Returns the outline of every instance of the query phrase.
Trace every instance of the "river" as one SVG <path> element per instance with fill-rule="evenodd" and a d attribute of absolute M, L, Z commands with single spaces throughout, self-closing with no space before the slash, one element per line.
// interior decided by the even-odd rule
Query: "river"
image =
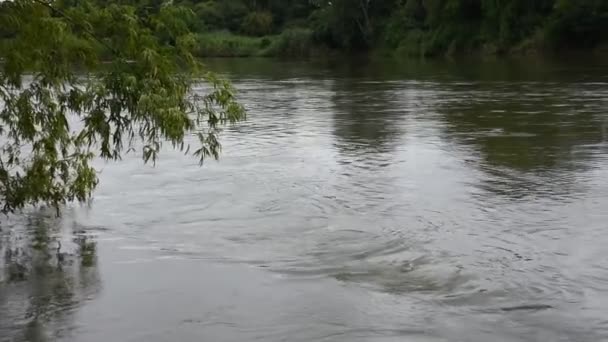
<path fill-rule="evenodd" d="M 3 220 L 0 275 L 0 341 L 215 341 L 559 341 L 594 342 L 608 339 L 608 65 L 594 62 L 437 62 L 401 64 L 359 61 L 321 63 L 238 59 L 207 61 L 210 68 L 232 79 L 249 114 L 248 121 L 226 128 L 222 135 L 223 153 L 220 162 L 208 161 L 200 169 L 196 160 L 167 149 L 155 166 L 144 166 L 137 155 L 128 155 L 119 163 L 99 163 L 101 184 L 89 206 L 69 206 L 60 219 L 41 209 Z M 54 252 L 59 240 L 62 254 Z M 58 267 L 57 258 L 68 259 Z"/>

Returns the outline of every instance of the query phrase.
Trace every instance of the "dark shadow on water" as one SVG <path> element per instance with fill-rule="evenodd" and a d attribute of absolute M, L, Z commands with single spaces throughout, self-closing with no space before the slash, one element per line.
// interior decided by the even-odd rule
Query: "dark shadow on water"
<path fill-rule="evenodd" d="M 67 232 L 65 220 L 54 217 L 52 213 L 41 211 L 27 213 L 19 218 L 3 218 L 3 229 L 0 235 L 0 336 L 9 337 L 11 341 L 51 341 L 70 335 L 70 331 L 75 328 L 71 322 L 79 306 L 95 296 L 100 290 L 101 283 L 98 272 L 94 238 L 78 231 Z"/>
<path fill-rule="evenodd" d="M 448 98 L 438 108 L 443 126 L 444 139 L 468 150 L 471 155 L 471 160 L 486 176 L 480 188 L 489 192 L 514 197 L 525 197 L 531 194 L 559 196 L 566 193 L 575 194 L 584 191 L 576 181 L 576 176 L 601 165 L 600 158 L 608 149 L 605 130 L 608 122 L 608 116 L 605 111 L 607 92 L 605 83 L 550 83 L 518 83 L 498 82 L 448 86 Z"/>
<path fill-rule="evenodd" d="M 338 58 L 303 60 L 296 61 L 268 58 L 217 58 L 205 59 L 204 62 L 210 70 L 223 74 L 235 79 L 278 80 L 293 78 L 322 79 L 336 79 L 349 78 L 390 81 L 401 80 L 436 81 L 463 81 L 467 80 L 488 81 L 541 81 L 578 82 L 594 80 L 608 81 L 608 76 L 602 74 L 608 67 L 607 59 L 600 56 L 562 56 L 558 58 L 540 58 L 485 59 L 465 58 L 458 60 L 431 59 L 427 60 L 395 58 Z"/>
<path fill-rule="evenodd" d="M 402 129 L 399 125 L 399 121 L 403 116 L 399 109 L 394 107 L 393 98 L 390 92 L 392 86 L 380 83 L 368 84 L 355 79 L 343 79 L 335 81 L 333 89 L 332 107 L 335 144 L 338 151 L 348 155 L 362 155 L 366 154 L 372 157 L 377 153 L 390 152 L 403 133 Z"/>

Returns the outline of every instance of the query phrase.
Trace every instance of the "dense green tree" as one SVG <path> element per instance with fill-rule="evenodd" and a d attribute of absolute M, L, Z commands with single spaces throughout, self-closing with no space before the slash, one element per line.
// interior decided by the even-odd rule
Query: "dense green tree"
<path fill-rule="evenodd" d="M 437 55 L 485 50 L 499 54 L 528 47 L 539 50 L 571 48 L 593 48 L 606 39 L 608 2 L 601 0 L 384 0 L 186 0 L 174 0 L 173 3 L 190 8 L 195 13 L 193 21 L 189 26 L 207 35 L 216 31 L 229 31 L 233 34 L 258 37 L 279 35 L 294 28 L 307 30 L 312 33 L 315 44 L 341 50 L 358 52 L 381 47 L 417 55 Z M 158 0 L 110 0 L 132 5 L 143 11 L 148 8 L 159 8 Z M 222 43 L 226 49 L 239 50 L 246 43 L 235 40 Z M 263 49 L 269 44 L 259 44 Z M 227 52 L 226 55 L 242 55 Z"/>
<path fill-rule="evenodd" d="M 545 29 L 548 43 L 555 48 L 569 47 L 580 48 L 587 48 L 592 47 L 599 43 L 602 39 L 606 39 L 608 32 L 608 1 L 602 0 L 556 0 L 554 7 Z"/>
<path fill-rule="evenodd" d="M 395 2 L 391 0 L 312 0 L 312 3 L 318 7 L 311 15 L 311 24 L 317 39 L 332 46 L 351 50 L 354 49 L 364 49 L 372 47 L 379 29 L 388 16 L 391 10 L 395 8 Z"/>
<path fill-rule="evenodd" d="M 236 102 L 233 90 L 229 84 L 204 71 L 192 54 L 195 40 L 185 20 L 193 11 L 152 0 L 146 2 L 146 10 L 119 0 L 101 5 L 82 0 L 58 1 L 32 0 L 15 0 L 0 3 L 0 167 L 0 211 L 10 212 L 30 204 L 46 203 L 59 209 L 64 202 L 73 200 L 86 201 L 97 184 L 97 175 L 90 163 L 96 157 L 117 160 L 128 150 L 138 150 L 146 161 L 155 161 L 162 145 L 166 143 L 189 152 L 186 136 L 191 133 L 198 137 L 199 143 L 192 152 L 202 160 L 208 156 L 217 157 L 220 149 L 217 134 L 221 124 L 237 121 L 244 116 L 243 108 Z M 204 84 L 204 90 L 193 90 Z"/>
<path fill-rule="evenodd" d="M 485 46 L 492 46 L 496 52 L 505 52 L 528 41 L 534 40 L 535 48 L 592 48 L 601 42 L 608 30 L 608 2 L 601 0 L 539 0 L 535 1 L 519 0 L 404 0 L 395 8 L 387 24 L 384 37 L 390 48 L 399 47 L 408 52 L 426 55 L 435 55 L 450 52 L 477 50 Z"/>

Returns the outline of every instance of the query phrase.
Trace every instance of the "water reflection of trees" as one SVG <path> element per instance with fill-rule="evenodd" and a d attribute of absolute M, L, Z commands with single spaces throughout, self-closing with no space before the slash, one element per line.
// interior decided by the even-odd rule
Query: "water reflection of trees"
<path fill-rule="evenodd" d="M 392 197 L 398 194 L 394 190 L 395 180 L 393 164 L 397 150 L 405 133 L 407 110 L 401 106 L 395 83 L 386 82 L 371 82 L 361 78 L 344 78 L 334 80 L 332 84 L 331 113 L 333 128 L 331 137 L 336 165 L 331 172 L 331 180 L 326 188 L 327 206 L 338 207 L 340 212 L 349 212 L 353 214 L 360 214 L 366 212 L 388 212 L 394 209 Z M 380 230 L 384 228 L 377 224 L 373 229 Z"/>
<path fill-rule="evenodd" d="M 451 98 L 439 107 L 445 126 L 445 135 L 448 140 L 473 149 L 480 160 L 480 168 L 488 175 L 482 188 L 511 195 L 520 196 L 537 191 L 546 193 L 569 191 L 576 186 L 574 174 L 593 168 L 598 149 L 606 149 L 601 144 L 604 139 L 602 129 L 606 118 L 602 111 L 605 105 L 600 100 L 601 95 L 593 92 L 583 85 L 578 87 L 559 84 L 498 84 L 455 86 L 451 93 Z"/>
<path fill-rule="evenodd" d="M 354 153 L 369 153 L 388 152 L 393 148 L 397 140 L 403 133 L 403 126 L 400 121 L 403 117 L 403 112 L 396 108 L 395 99 L 391 92 L 390 84 L 366 82 L 358 80 L 347 79 L 336 81 L 332 103 L 335 143 L 338 151 L 350 155 Z"/>
<path fill-rule="evenodd" d="M 0 334 L 15 341 L 41 341 L 54 340 L 69 333 L 74 313 L 78 305 L 98 292 L 100 284 L 96 266 L 95 242 L 82 231 L 72 230 L 71 234 L 66 236 L 66 221 L 41 212 L 26 215 L 23 220 L 10 219 L 8 223 L 4 219 L 0 239 Z"/>

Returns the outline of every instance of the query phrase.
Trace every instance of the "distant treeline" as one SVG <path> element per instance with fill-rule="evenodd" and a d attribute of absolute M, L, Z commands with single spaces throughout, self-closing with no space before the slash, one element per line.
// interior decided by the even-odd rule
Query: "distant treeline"
<path fill-rule="evenodd" d="M 143 12 L 159 10 L 162 6 L 182 6 L 189 9 L 188 26 L 199 35 L 199 54 L 203 56 L 308 55 L 315 51 L 367 52 L 373 50 L 411 56 L 439 56 L 475 53 L 498 54 L 534 52 L 555 52 L 575 50 L 588 50 L 603 46 L 608 39 L 608 0 L 174 0 L 169 2 L 161 0 L 94 0 L 100 6 L 116 3 L 133 5 Z M 61 0 L 56 2 L 58 6 L 72 6 L 92 0 Z"/>

